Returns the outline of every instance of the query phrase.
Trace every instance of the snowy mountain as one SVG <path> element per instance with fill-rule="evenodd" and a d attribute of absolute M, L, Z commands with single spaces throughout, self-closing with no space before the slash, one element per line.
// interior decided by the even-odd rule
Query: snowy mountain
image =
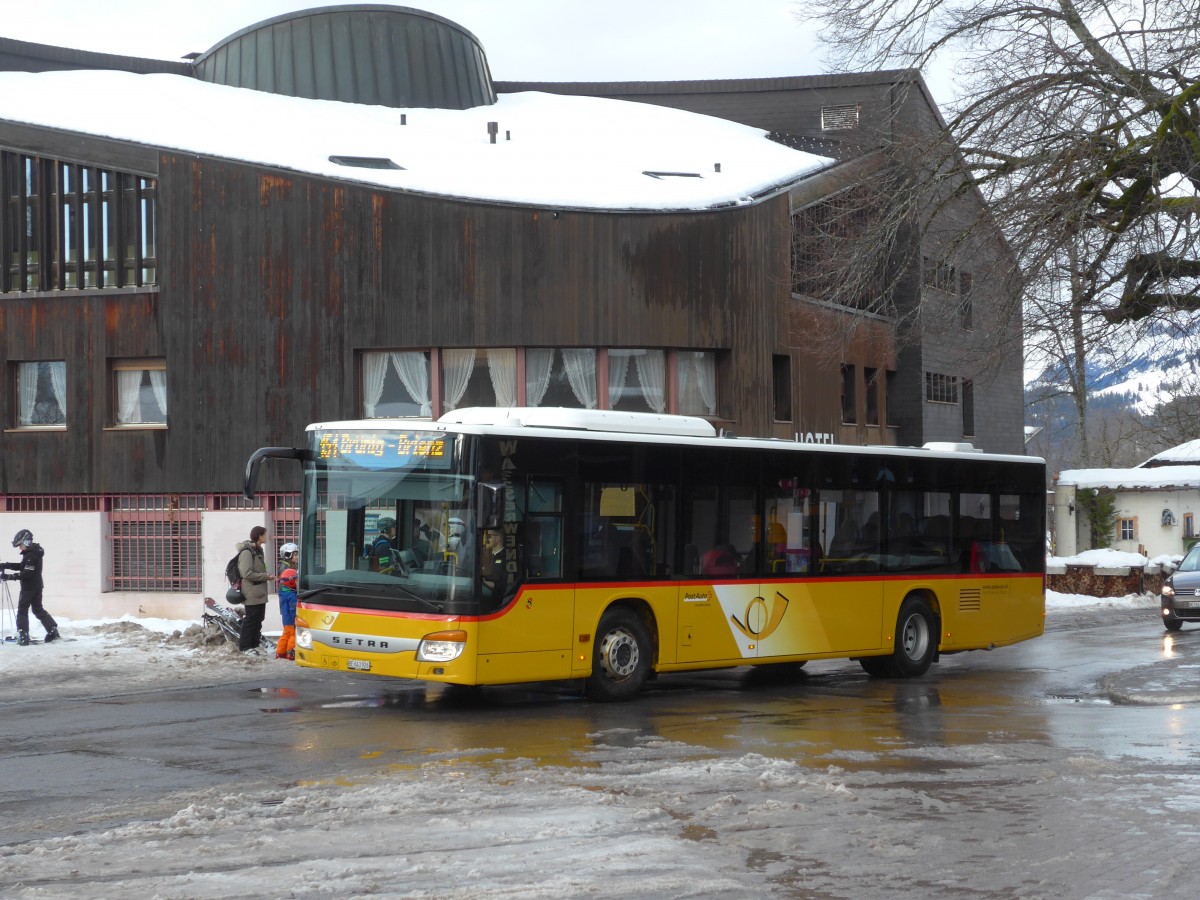
<path fill-rule="evenodd" d="M 1159 322 L 1111 329 L 1105 339 L 1093 341 L 1087 356 L 1086 379 L 1089 390 L 1087 441 L 1083 440 L 1078 428 L 1076 411 L 1061 364 L 1037 360 L 1037 347 L 1027 347 L 1025 398 L 1028 452 L 1045 458 L 1051 471 L 1083 467 L 1126 467 L 1139 465 L 1154 454 L 1200 436 L 1200 317 L 1192 327 Z"/>
<path fill-rule="evenodd" d="M 1092 407 L 1100 409 L 1126 408 L 1143 416 L 1153 415 L 1165 403 L 1176 397 L 1200 394 L 1200 320 L 1185 325 L 1158 322 L 1136 327 L 1128 326 L 1115 332 L 1087 354 L 1086 376 Z M 1066 382 L 1060 365 L 1046 360 L 1039 365 L 1034 350 L 1027 366 L 1026 393 L 1027 405 L 1057 393 Z"/>

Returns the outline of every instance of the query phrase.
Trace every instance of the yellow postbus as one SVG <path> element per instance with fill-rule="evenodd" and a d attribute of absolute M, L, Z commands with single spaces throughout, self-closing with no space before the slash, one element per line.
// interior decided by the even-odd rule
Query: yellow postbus
<path fill-rule="evenodd" d="M 300 460 L 304 473 L 296 663 L 305 666 L 465 685 L 581 679 L 596 700 L 629 699 L 653 673 L 853 658 L 873 677 L 921 676 L 941 654 L 1003 646 L 1039 636 L 1044 628 L 1045 465 L 1039 458 L 978 453 L 965 446 L 906 448 L 824 445 L 724 436 L 703 418 L 554 408 L 470 408 L 433 420 L 385 419 L 311 424 L 303 448 L 262 448 L 246 464 L 246 494 L 253 497 L 259 464 L 270 457 Z"/>

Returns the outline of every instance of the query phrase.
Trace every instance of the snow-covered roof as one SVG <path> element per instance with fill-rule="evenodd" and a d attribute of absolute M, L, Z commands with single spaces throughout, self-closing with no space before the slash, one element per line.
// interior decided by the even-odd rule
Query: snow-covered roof
<path fill-rule="evenodd" d="M 1195 439 L 1161 452 L 1151 457 L 1140 465 L 1144 467 L 1153 467 L 1167 465 L 1172 466 L 1181 465 L 1200 464 L 1200 439 Z"/>
<path fill-rule="evenodd" d="M 1151 490 L 1172 488 L 1193 489 L 1200 488 L 1200 465 L 1172 465 L 1152 468 L 1096 469 L 1063 470 L 1057 478 L 1057 485 L 1072 485 L 1083 488 L 1136 489 Z"/>
<path fill-rule="evenodd" d="M 768 141 L 765 131 L 709 116 L 642 103 L 531 92 L 501 95 L 496 104 L 463 110 L 393 108 L 291 97 L 209 83 L 179 75 L 97 71 L 62 71 L 38 73 L 0 72 L 0 119 L 134 142 L 150 146 L 265 165 L 396 189 L 458 198 L 546 207 L 615 210 L 698 210 L 748 204 L 831 164 L 830 160 Z M 401 168 L 363 168 L 330 162 L 330 157 L 386 158 Z M 488 124 L 496 122 L 496 143 L 491 143 Z"/>

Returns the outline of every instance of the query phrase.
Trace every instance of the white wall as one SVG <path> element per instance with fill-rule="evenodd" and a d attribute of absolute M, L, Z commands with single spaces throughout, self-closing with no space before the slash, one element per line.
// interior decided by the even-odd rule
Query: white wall
<path fill-rule="evenodd" d="M 224 568 L 239 542 L 247 540 L 252 526 L 270 526 L 264 511 L 252 511 L 207 512 L 202 514 L 202 592 L 198 593 L 140 592 L 103 592 L 105 570 L 109 566 L 105 513 L 93 512 L 0 513 L 0 560 L 18 562 L 20 555 L 11 545 L 12 536 L 23 527 L 29 529 L 45 550 L 43 570 L 45 608 L 56 618 L 81 620 L 119 618 L 124 615 L 200 621 L 204 597 L 211 596 L 223 603 L 227 585 L 224 578 Z M 282 627 L 276 598 L 269 600 L 264 629 L 278 632 Z M 268 571 L 276 572 L 278 544 L 268 530 L 267 559 Z M 12 600 L 17 601 L 19 584 L 8 582 Z M 31 627 L 36 637 L 41 626 L 31 620 Z"/>
<path fill-rule="evenodd" d="M 1191 512 L 1196 519 L 1196 524 L 1200 527 L 1200 489 L 1189 490 L 1124 492 L 1118 492 L 1115 506 L 1118 517 L 1136 517 L 1136 535 L 1133 541 L 1114 541 L 1113 548 L 1118 550 L 1136 552 L 1141 548 L 1149 558 L 1169 554 L 1182 554 L 1185 548 L 1184 539 L 1184 515 Z M 1174 524 L 1162 525 L 1163 509 L 1170 509 L 1174 518 Z"/>

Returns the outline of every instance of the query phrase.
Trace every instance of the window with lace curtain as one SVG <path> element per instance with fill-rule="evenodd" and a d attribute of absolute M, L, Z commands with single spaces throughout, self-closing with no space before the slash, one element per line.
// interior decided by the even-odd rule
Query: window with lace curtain
<path fill-rule="evenodd" d="M 513 348 L 489 348 L 485 349 L 443 349 L 440 354 L 442 377 L 442 399 L 443 411 L 469 407 L 512 407 L 517 405 L 517 351 Z"/>
<path fill-rule="evenodd" d="M 716 354 L 711 351 L 678 351 L 679 413 L 685 415 L 708 416 L 716 416 L 718 399 L 717 394 Z"/>
<path fill-rule="evenodd" d="M 526 375 L 525 380 L 527 406 L 599 409 L 597 383 L 596 348 L 530 348 L 525 351 Z"/>
<path fill-rule="evenodd" d="M 713 351 L 677 351 L 654 348 L 442 348 L 436 352 L 438 364 L 433 368 L 431 351 L 363 351 L 360 356 L 363 418 L 434 416 L 465 407 L 560 407 L 716 416 L 718 405 L 717 353 Z M 433 396 L 438 396 L 439 410 L 433 410 Z"/>
<path fill-rule="evenodd" d="M 666 356 L 662 349 L 610 349 L 607 354 L 608 366 L 608 389 L 610 408 L 616 410 L 662 413 L 667 409 Z"/>
<path fill-rule="evenodd" d="M 67 409 L 66 380 L 66 361 L 32 361 L 15 363 L 16 401 L 16 427 L 21 428 L 65 428 Z"/>
<path fill-rule="evenodd" d="M 164 359 L 128 359 L 111 361 L 114 405 L 113 421 L 116 426 L 131 428 L 164 427 L 167 423 L 167 412 L 166 365 Z"/>
<path fill-rule="evenodd" d="M 431 371 L 430 353 L 426 351 L 385 351 L 381 352 L 365 352 L 361 355 L 363 411 L 363 418 L 414 417 L 428 417 L 432 414 Z"/>

